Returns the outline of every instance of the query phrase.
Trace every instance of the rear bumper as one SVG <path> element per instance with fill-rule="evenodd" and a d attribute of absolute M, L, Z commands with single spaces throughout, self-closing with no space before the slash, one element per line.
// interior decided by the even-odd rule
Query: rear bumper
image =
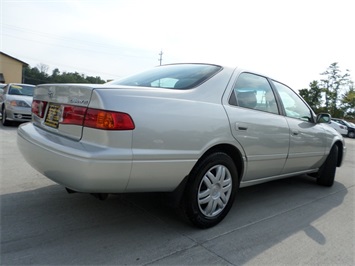
<path fill-rule="evenodd" d="M 51 134 L 35 126 L 31 123 L 27 123 L 19 126 L 17 140 L 20 151 L 30 165 L 44 175 L 55 182 L 76 191 L 92 193 L 117 193 L 125 191 L 131 171 L 132 163 L 132 156 L 125 150 L 115 148 L 94 146 Z"/>

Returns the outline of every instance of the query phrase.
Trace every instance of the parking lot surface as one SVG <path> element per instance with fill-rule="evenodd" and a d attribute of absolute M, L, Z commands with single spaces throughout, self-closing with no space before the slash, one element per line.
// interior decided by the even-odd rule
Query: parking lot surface
<path fill-rule="evenodd" d="M 336 181 L 333 187 L 329 188 L 318 186 L 313 178 L 306 176 L 301 176 L 241 189 L 230 212 L 218 226 L 206 230 L 196 229 L 181 217 L 175 209 L 171 208 L 159 193 L 150 193 L 112 195 L 105 201 L 100 201 L 92 196 L 78 193 L 68 194 L 65 189 L 49 180 L 30 167 L 19 153 L 16 142 L 16 134 L 17 126 L 6 127 L 0 126 L 0 167 L 1 183 L 0 196 L 1 218 L 1 244 L 0 265 L 7 265 L 355 265 L 355 139 L 346 138 L 347 156 L 342 167 L 337 169 Z"/>

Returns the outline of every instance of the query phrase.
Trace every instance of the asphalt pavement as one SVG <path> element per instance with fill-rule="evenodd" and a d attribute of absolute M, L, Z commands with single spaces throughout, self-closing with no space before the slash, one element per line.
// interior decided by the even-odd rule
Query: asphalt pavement
<path fill-rule="evenodd" d="M 343 166 L 337 169 L 336 182 L 332 188 L 318 186 L 313 178 L 306 176 L 300 176 L 241 189 L 229 214 L 218 226 L 205 230 L 194 228 L 174 209 L 167 204 L 160 193 L 147 193 L 112 195 L 105 201 L 101 201 L 90 195 L 78 193 L 68 194 L 65 189 L 49 180 L 30 167 L 19 152 L 16 142 L 16 134 L 17 126 L 4 127 L 0 124 L 0 172 L 1 244 L 0 265 L 274 265 L 355 265 L 355 139 L 346 138 L 348 152 Z"/>

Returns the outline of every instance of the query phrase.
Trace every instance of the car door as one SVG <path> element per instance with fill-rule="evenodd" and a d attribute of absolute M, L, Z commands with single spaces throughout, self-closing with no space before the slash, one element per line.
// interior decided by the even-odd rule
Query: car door
<path fill-rule="evenodd" d="M 242 181 L 249 181 L 261 178 L 275 176 L 279 175 L 282 171 L 287 157 L 289 146 L 289 129 L 288 124 L 284 116 L 280 115 L 278 105 L 272 89 L 268 81 L 265 77 L 250 73 L 246 72 L 239 74 L 234 84 L 230 89 L 228 96 L 228 103 L 225 103 L 225 109 L 229 118 L 231 132 L 234 137 L 242 146 L 246 155 L 246 171 Z"/>
<path fill-rule="evenodd" d="M 290 146 L 288 158 L 282 173 L 284 174 L 302 171 L 318 167 L 319 162 L 323 157 L 325 153 L 326 141 L 325 133 L 323 127 L 320 125 L 315 123 L 311 110 L 299 96 L 295 92 L 285 85 L 273 80 L 273 84 L 279 97 L 283 107 L 283 111 L 290 129 Z"/>

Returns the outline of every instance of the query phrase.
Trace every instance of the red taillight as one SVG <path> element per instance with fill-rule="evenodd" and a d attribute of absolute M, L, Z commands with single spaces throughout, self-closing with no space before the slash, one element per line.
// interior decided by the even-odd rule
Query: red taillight
<path fill-rule="evenodd" d="M 108 111 L 77 106 L 69 105 L 60 105 L 59 110 L 57 107 L 56 116 L 58 117 L 55 124 L 67 124 L 76 125 L 99 129 L 108 130 L 133 130 L 135 127 L 134 123 L 132 119 L 129 114 L 118 112 Z M 32 105 L 32 113 L 41 118 L 44 118 L 47 102 L 38 100 L 33 100 Z M 46 118 L 46 121 L 53 119 L 53 118 Z"/>
<path fill-rule="evenodd" d="M 119 112 L 107 111 L 95 109 L 88 109 L 85 117 L 84 126 L 93 128 L 109 130 L 133 130 L 135 127 L 134 123 L 132 119 L 128 114 Z"/>
<path fill-rule="evenodd" d="M 46 105 L 47 107 L 47 102 L 38 100 L 33 100 L 32 103 L 32 107 L 31 109 L 32 113 L 41 118 L 43 118 L 45 113 Z"/>
<path fill-rule="evenodd" d="M 62 105 L 62 118 L 60 122 L 62 124 L 68 124 L 79 125 L 83 125 L 84 117 L 85 117 L 85 113 L 87 109 L 86 107 L 64 105 L 63 107 Z"/>

